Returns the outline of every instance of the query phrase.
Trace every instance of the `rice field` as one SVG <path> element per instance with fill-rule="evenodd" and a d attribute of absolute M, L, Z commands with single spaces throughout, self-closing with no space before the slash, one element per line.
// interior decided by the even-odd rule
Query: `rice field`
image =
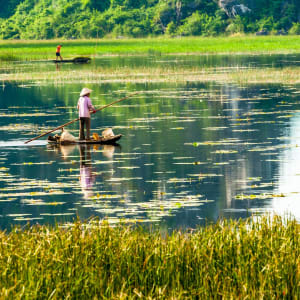
<path fill-rule="evenodd" d="M 0 286 L 0 297 L 7 299 L 67 299 L 71 298 L 82 299 L 100 298 L 105 299 L 212 299 L 216 298 L 233 299 L 297 299 L 300 292 L 300 257 L 299 248 L 300 244 L 299 225 L 294 220 L 277 217 L 264 217 L 255 221 L 254 218 L 242 221 L 222 220 L 214 224 L 191 231 L 175 231 L 170 234 L 139 227 L 129 227 L 122 225 L 112 228 L 102 221 L 100 225 L 98 220 L 92 220 L 88 223 L 76 223 L 68 228 L 37 226 L 21 228 L 16 227 L 10 232 L 0 232 L 1 255 L 0 260 L 1 281 Z"/>

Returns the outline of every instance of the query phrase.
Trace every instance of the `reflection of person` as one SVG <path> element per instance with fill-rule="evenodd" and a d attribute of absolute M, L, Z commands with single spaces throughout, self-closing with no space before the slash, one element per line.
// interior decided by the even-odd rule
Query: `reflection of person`
<path fill-rule="evenodd" d="M 56 66 L 56 70 L 59 71 L 60 71 L 61 67 L 61 64 L 57 63 L 55 64 Z"/>
<path fill-rule="evenodd" d="M 79 98 L 77 107 L 79 111 L 80 125 L 79 136 L 79 140 L 84 140 L 85 138 L 84 127 L 86 127 L 86 140 L 90 139 L 90 128 L 91 124 L 90 117 L 90 112 L 91 110 L 94 114 L 95 113 L 95 109 L 89 97 L 91 92 L 91 90 L 87 88 L 83 88 L 80 94 L 80 98 Z"/>
<path fill-rule="evenodd" d="M 104 156 L 108 158 L 112 158 L 114 154 L 115 148 L 115 146 L 111 145 L 103 145 L 103 156 Z"/>
<path fill-rule="evenodd" d="M 61 62 L 63 60 L 61 55 L 60 52 L 62 45 L 58 45 L 56 49 L 56 62 L 59 56 L 60 58 Z"/>
<path fill-rule="evenodd" d="M 91 161 L 91 150 L 89 145 L 85 146 L 86 145 L 80 145 L 80 183 L 83 194 L 86 199 L 92 196 L 92 188 L 95 180 L 95 176 L 93 173 Z"/>
<path fill-rule="evenodd" d="M 76 145 L 60 145 L 60 148 L 59 146 L 63 159 L 68 159 L 72 153 L 76 148 Z"/>

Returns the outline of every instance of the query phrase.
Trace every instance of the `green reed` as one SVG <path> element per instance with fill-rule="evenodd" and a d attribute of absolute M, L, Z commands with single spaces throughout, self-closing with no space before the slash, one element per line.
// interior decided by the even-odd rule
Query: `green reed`
<path fill-rule="evenodd" d="M 102 39 L 80 40 L 44 40 L 40 41 L 4 40 L 0 41 L 0 57 L 3 52 L 13 51 L 16 56 L 21 60 L 30 60 L 55 59 L 55 53 L 57 44 L 63 44 L 61 51 L 63 58 L 73 58 L 77 56 L 90 56 L 94 57 L 106 55 L 152 55 L 159 56 L 163 54 L 191 54 L 195 53 L 208 54 L 276 54 L 299 53 L 300 47 L 299 36 L 250 36 L 214 37 L 191 37 L 169 38 L 162 37 L 156 38 L 130 39 Z"/>
<path fill-rule="evenodd" d="M 224 220 L 214 225 L 203 227 L 191 232 L 176 231 L 170 234 L 166 234 L 141 228 L 121 226 L 113 228 L 106 226 L 91 226 L 78 222 L 71 228 L 67 229 L 42 226 L 35 226 L 22 230 L 15 227 L 10 233 L 0 232 L 0 298 L 16 299 L 20 298 L 29 299 L 42 298 L 65 299 L 69 298 L 88 299 L 96 298 L 107 299 L 164 298 L 173 299 L 193 298 L 207 299 L 211 298 L 242 299 L 295 299 L 300 293 L 300 244 L 299 225 L 296 221 L 283 219 L 279 217 L 269 218 L 265 217 L 258 221 L 251 220 L 241 221 Z"/>
<path fill-rule="evenodd" d="M 164 82 L 211 82 L 247 84 L 268 83 L 275 83 L 296 84 L 300 84 L 300 69 L 296 67 L 247 69 L 239 68 L 212 68 L 204 67 L 200 66 L 184 66 L 172 67 L 158 66 L 136 67 L 132 68 L 127 66 L 123 67 L 113 68 L 111 66 L 94 69 L 87 69 L 83 70 L 79 73 L 75 73 L 71 70 L 61 70 L 58 73 L 54 65 L 51 70 L 43 71 L 29 71 L 26 69 L 16 68 L 7 73 L 0 74 L 0 80 L 3 82 L 13 81 L 18 82 L 43 82 L 56 84 L 77 83 L 109 83 L 113 83 L 117 82 L 122 83 L 143 83 L 147 82 L 151 83 Z"/>
<path fill-rule="evenodd" d="M 12 53 L 3 52 L 1 53 L 0 54 L 0 61 L 5 61 L 9 62 L 21 60 L 19 59 L 21 58 Z"/>

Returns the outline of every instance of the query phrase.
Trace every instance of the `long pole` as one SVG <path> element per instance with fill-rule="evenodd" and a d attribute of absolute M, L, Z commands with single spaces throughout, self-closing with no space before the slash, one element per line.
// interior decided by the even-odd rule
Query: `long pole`
<path fill-rule="evenodd" d="M 79 120 L 81 118 L 77 118 L 75 119 L 70 121 L 52 130 L 42 134 L 36 137 L 24 142 L 26 144 L 32 141 L 40 138 L 46 135 L 62 128 Z M 95 110 L 95 113 L 104 109 L 117 103 L 125 100 L 134 95 L 138 93 L 138 91 L 127 96 L 115 101 L 111 103 L 101 107 L 101 108 Z"/>

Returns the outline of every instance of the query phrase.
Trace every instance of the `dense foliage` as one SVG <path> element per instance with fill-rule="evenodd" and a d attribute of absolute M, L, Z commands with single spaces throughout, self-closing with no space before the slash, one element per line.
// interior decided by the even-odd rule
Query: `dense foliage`
<path fill-rule="evenodd" d="M 265 218 L 259 221 L 226 221 L 199 229 L 191 233 L 174 232 L 170 235 L 157 232 L 150 233 L 145 230 L 125 227 L 108 228 L 90 227 L 86 228 L 79 223 L 69 230 L 45 227 L 34 227 L 23 230 L 14 229 L 10 234 L 0 232 L 0 247 L 1 251 L 0 262 L 0 299 L 7 299 L 124 299 L 213 299 L 217 298 L 232 299 L 296 299 L 300 291 L 299 280 L 300 252 L 299 248 L 300 244 L 299 225 L 294 221 L 286 221 L 279 218 L 269 219 Z"/>
<path fill-rule="evenodd" d="M 83 0 L 0 0 L 1 9 L 0 14 L 0 39 L 41 39 L 64 38 L 97 38 L 106 36 L 113 37 L 139 37 L 154 36 L 166 34 L 171 36 L 184 35 L 195 35 L 210 36 L 222 34 L 247 33 L 253 33 L 259 31 L 267 31 L 273 33 L 283 33 L 300 34 L 300 8 L 298 0 L 243 0 L 235 1 L 239 5 L 243 4 L 251 10 L 245 14 L 232 15 L 222 8 L 218 0 Z"/>

